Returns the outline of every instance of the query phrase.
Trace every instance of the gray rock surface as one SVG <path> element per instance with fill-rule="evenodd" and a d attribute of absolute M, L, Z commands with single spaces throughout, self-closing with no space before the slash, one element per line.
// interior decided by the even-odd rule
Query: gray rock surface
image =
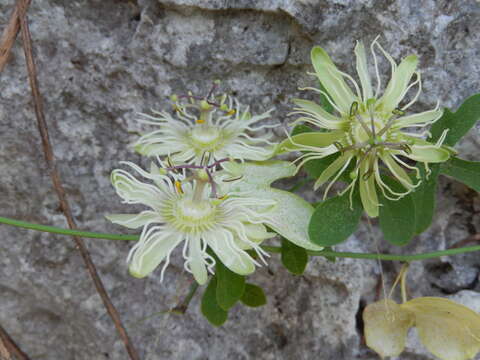
<path fill-rule="evenodd" d="M 478 91 L 480 72 L 480 4 L 473 0 L 452 1 L 316 0 L 34 0 L 29 15 L 46 115 L 59 167 L 79 227 L 95 231 L 121 232 L 125 229 L 108 224 L 102 214 L 126 211 L 109 182 L 109 173 L 123 160 L 142 161 L 127 145 L 136 138 L 135 112 L 168 107 L 168 94 L 189 91 L 205 93 L 214 79 L 224 80 L 222 86 L 259 111 L 275 106 L 276 110 L 272 122 L 284 123 L 293 97 L 303 96 L 296 87 L 315 84 L 306 72 L 311 70 L 308 53 L 313 44 L 323 45 L 344 70 L 352 71 L 354 40 L 363 39 L 368 43 L 379 34 L 383 45 L 396 59 L 411 53 L 419 54 L 425 89 L 416 110 L 425 110 L 439 100 L 445 106 L 456 108 L 464 98 Z M 183 273 L 181 259 L 177 252 L 162 284 L 157 275 L 140 281 L 127 275 L 125 259 L 131 244 L 102 240 L 86 240 L 93 259 L 143 359 L 377 359 L 376 355 L 364 346 L 360 310 L 380 295 L 380 269 L 377 262 L 347 259 L 332 263 L 320 258 L 311 261 L 304 276 L 294 277 L 279 265 L 278 257 L 273 255 L 268 268 L 258 269 L 251 281 L 265 287 L 269 305 L 259 309 L 235 308 L 225 326 L 213 329 L 199 314 L 199 299 L 195 298 L 185 316 L 154 314 L 171 307 L 187 292 L 190 277 Z M 33 359 L 91 360 L 128 358 L 70 238 L 0 226 L 0 323 Z M 23 52 L 17 40 L 10 61 L 0 78 L 0 215 L 41 223 L 66 226 L 44 164 L 26 73 Z M 374 222 L 374 234 L 368 235 L 366 223 L 339 250 L 375 252 L 375 240 L 381 251 L 416 252 L 443 249 L 480 232 L 480 202 L 478 194 L 446 178 L 439 184 L 437 217 L 431 228 L 403 250 L 388 247 L 381 239 Z M 412 264 L 409 287 L 413 296 L 440 296 L 460 294 L 467 304 L 480 310 L 478 275 L 480 261 L 476 253 Z M 466 158 L 480 160 L 480 136 L 477 128 L 458 146 Z M 0 28 L 6 25 L 14 0 L 0 0 Z M 421 348 L 413 345 L 401 359 L 432 359 Z M 383 262 L 382 269 L 389 287 L 399 264 Z"/>

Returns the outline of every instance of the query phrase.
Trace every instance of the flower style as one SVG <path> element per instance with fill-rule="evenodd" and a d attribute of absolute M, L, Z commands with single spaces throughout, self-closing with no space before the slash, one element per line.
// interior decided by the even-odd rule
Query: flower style
<path fill-rule="evenodd" d="M 315 190 L 332 179 L 325 192 L 325 198 L 331 186 L 344 172 L 349 171 L 352 181 L 342 194 L 350 189 L 350 198 L 358 182 L 363 206 L 369 216 L 376 217 L 379 212 L 379 203 L 376 190 L 378 186 L 384 197 L 390 200 L 397 200 L 414 190 L 421 183 L 419 169 L 406 162 L 405 158 L 424 163 L 428 175 L 428 164 L 447 161 L 451 151 L 441 146 L 446 134 L 446 130 L 434 145 L 422 139 L 430 133 L 426 131 L 421 133 L 407 132 L 406 128 L 422 127 L 434 123 L 443 115 L 438 105 L 434 109 L 417 114 L 405 115 L 405 111 L 417 100 L 421 92 L 421 80 L 420 73 L 415 71 L 419 60 L 413 55 L 407 56 L 397 65 L 390 55 L 375 40 L 370 47 L 374 61 L 377 84 L 374 94 L 369 73 L 365 48 L 362 42 L 358 42 L 355 48 L 356 68 L 361 86 L 349 75 L 338 70 L 326 52 L 320 47 L 314 47 L 311 52 L 312 62 L 319 80 L 327 92 L 313 88 L 306 88 L 324 95 L 338 114 L 332 115 L 312 101 L 298 99 L 294 101 L 297 106 L 294 113 L 302 116 L 292 124 L 304 123 L 314 125 L 328 131 L 304 133 L 291 137 L 279 145 L 277 152 L 292 151 L 303 151 L 307 152 L 297 159 L 299 168 L 308 161 L 319 159 L 335 154 L 336 158 L 321 174 L 314 185 Z M 376 46 L 391 64 L 391 79 L 380 97 L 381 80 L 375 50 Z M 399 107 L 400 102 L 414 85 L 418 87 L 416 94 L 406 105 Z M 392 186 L 382 173 L 386 168 L 396 181 L 401 184 L 400 190 Z M 418 180 L 415 184 L 404 168 L 415 171 Z M 346 84 L 346 80 L 350 81 L 354 90 Z M 410 82 L 415 73 L 416 81 Z"/>
<path fill-rule="evenodd" d="M 261 199 L 249 197 L 242 193 L 229 192 L 228 196 L 218 197 L 217 192 L 224 189 L 219 186 L 237 179 L 219 178 L 213 171 L 224 159 L 207 166 L 186 165 L 167 168 L 159 168 L 153 162 L 149 173 L 132 163 L 124 163 L 154 184 L 144 183 L 125 170 L 117 169 L 112 172 L 111 179 L 117 193 L 126 203 L 147 205 L 151 209 L 135 214 L 118 214 L 106 216 L 110 221 L 133 229 L 143 227 L 140 239 L 131 250 L 127 259 L 131 275 L 141 278 L 147 276 L 164 260 L 164 264 L 161 273 L 161 279 L 169 261 L 170 255 L 174 248 L 183 241 L 184 268 L 192 274 L 200 285 L 207 281 L 209 270 L 212 274 L 215 260 L 207 251 L 207 247 L 211 249 L 225 266 L 234 272 L 244 275 L 254 272 L 255 266 L 260 264 L 245 250 L 253 249 L 263 261 L 266 254 L 259 245 L 263 240 L 275 236 L 267 231 L 263 223 L 269 220 L 268 210 L 275 203 L 268 199 Z M 185 169 L 192 170 L 193 176 L 185 178 Z"/>
<path fill-rule="evenodd" d="M 159 112 L 153 111 L 155 116 L 140 114 L 146 119 L 139 119 L 140 122 L 158 127 L 159 129 L 144 135 L 134 143 L 135 148 L 140 154 L 150 156 L 161 156 L 172 155 L 173 161 L 180 163 L 198 163 L 205 153 L 209 153 L 216 159 L 227 157 L 240 160 L 253 160 L 260 161 L 268 159 L 273 155 L 275 144 L 269 141 L 271 135 L 259 133 L 264 129 L 271 128 L 277 125 L 265 125 L 254 127 L 252 125 L 269 117 L 272 110 L 259 115 L 251 115 L 248 107 L 241 106 L 237 100 L 226 95 L 213 97 L 213 87 L 209 94 L 204 98 L 189 95 L 180 97 L 172 96 L 175 112 L 174 116 L 165 111 Z"/>

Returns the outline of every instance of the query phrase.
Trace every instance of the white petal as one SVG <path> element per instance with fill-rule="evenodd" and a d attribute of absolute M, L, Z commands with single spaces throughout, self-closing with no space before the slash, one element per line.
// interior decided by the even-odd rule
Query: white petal
<path fill-rule="evenodd" d="M 138 278 L 142 278 L 150 274 L 170 253 L 184 238 L 173 233 L 167 233 L 164 231 L 155 233 L 146 245 L 137 247 L 131 258 L 129 269 L 131 275 Z"/>
<path fill-rule="evenodd" d="M 383 103 L 383 110 L 388 113 L 394 110 L 403 98 L 405 96 L 405 92 L 418 64 L 418 58 L 414 55 L 410 55 L 403 59 L 399 66 L 395 70 L 382 97 L 379 102 Z"/>
<path fill-rule="evenodd" d="M 208 275 L 204 259 L 204 255 L 201 248 L 201 239 L 196 236 L 189 239 L 189 266 L 192 273 L 196 281 L 201 285 L 205 284 L 208 279 Z"/>
<path fill-rule="evenodd" d="M 311 52 L 312 63 L 320 81 L 336 104 L 344 114 L 348 114 L 352 103 L 357 100 L 353 93 L 344 80 L 343 75 L 341 75 L 333 62 L 330 58 L 325 50 L 318 46 L 315 46 Z"/>
<path fill-rule="evenodd" d="M 158 213 L 151 211 L 144 211 L 138 214 L 108 214 L 104 216 L 113 223 L 121 225 L 131 229 L 135 229 L 143 226 L 147 223 L 157 220 L 157 222 L 162 222 L 162 220 Z"/>
<path fill-rule="evenodd" d="M 127 203 L 140 204 L 144 204 L 156 209 L 160 203 L 161 204 L 164 199 L 164 197 L 159 189 L 153 185 L 144 183 L 138 180 L 132 175 L 124 170 L 116 169 L 111 173 L 111 181 L 115 188 L 118 195 Z"/>
<path fill-rule="evenodd" d="M 239 248 L 235 243 L 232 234 L 226 230 L 216 232 L 208 235 L 207 241 L 209 245 L 224 265 L 234 272 L 241 275 L 249 275 L 255 271 L 255 267 L 253 259 L 244 251 Z"/>
<path fill-rule="evenodd" d="M 424 112 L 407 116 L 401 117 L 395 120 L 393 127 L 395 129 L 399 129 L 410 126 L 415 125 L 421 125 L 425 126 L 433 123 L 441 117 L 443 113 L 443 110 L 438 110 L 434 109 L 429 111 Z"/>
<path fill-rule="evenodd" d="M 363 99 L 364 104 L 368 99 L 373 98 L 373 93 L 370 76 L 368 70 L 368 66 L 365 48 L 362 42 L 360 40 L 355 47 L 356 61 L 356 69 L 361 82 Z"/>

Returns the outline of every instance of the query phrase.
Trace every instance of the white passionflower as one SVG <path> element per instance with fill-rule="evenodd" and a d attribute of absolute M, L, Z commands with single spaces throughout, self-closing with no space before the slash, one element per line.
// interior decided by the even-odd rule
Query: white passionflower
<path fill-rule="evenodd" d="M 134 143 L 135 148 L 140 154 L 148 156 L 164 156 L 171 155 L 173 161 L 180 163 L 198 163 L 207 152 L 215 159 L 228 157 L 239 160 L 250 160 L 261 161 L 269 158 L 273 155 L 275 144 L 269 141 L 271 134 L 264 134 L 261 130 L 277 126 L 273 125 L 251 126 L 270 116 L 271 110 L 259 115 L 251 115 L 248 106 L 243 106 L 235 99 L 226 95 L 218 97 L 213 97 L 209 94 L 206 98 L 199 98 L 192 95 L 181 97 L 173 96 L 174 106 L 174 115 L 165 111 L 159 112 L 152 110 L 155 116 L 140 114 L 143 118 L 138 120 L 142 123 L 158 127 L 158 129 L 144 135 Z"/>
<path fill-rule="evenodd" d="M 304 133 L 291 137 L 279 145 L 279 152 L 296 150 L 307 152 L 298 159 L 299 167 L 311 160 L 320 159 L 336 153 L 336 158 L 323 172 L 314 185 L 315 189 L 330 180 L 325 196 L 333 183 L 338 180 L 343 172 L 349 171 L 352 182 L 344 191 L 353 190 L 358 182 L 363 206 L 369 216 L 376 217 L 379 212 L 379 203 L 376 190 L 377 186 L 388 200 L 396 200 L 411 192 L 419 185 L 420 181 L 414 183 L 404 168 L 416 171 L 417 179 L 420 179 L 419 170 L 404 160 L 407 159 L 424 163 L 428 174 L 428 163 L 445 162 L 449 157 L 451 152 L 442 146 L 446 131 L 436 143 L 432 144 L 422 139 L 430 132 L 407 132 L 407 128 L 423 127 L 437 121 L 442 115 L 442 110 L 437 105 L 434 109 L 417 114 L 405 115 L 405 111 L 417 100 L 421 92 L 421 82 L 420 73 L 416 71 L 418 60 L 414 55 L 406 56 L 398 66 L 390 55 L 375 40 L 370 47 L 374 61 L 377 84 L 375 92 L 372 87 L 364 45 L 359 41 L 355 47 L 356 67 L 361 86 L 349 75 L 338 70 L 324 49 L 317 46 L 313 48 L 311 54 L 312 62 L 319 80 L 327 92 L 314 88 L 306 88 L 324 95 L 336 111 L 335 115 L 328 113 L 319 105 L 311 101 L 298 99 L 294 101 L 297 106 L 294 113 L 302 116 L 293 123 L 303 123 L 315 125 L 324 131 Z M 376 46 L 391 64 L 391 78 L 381 96 L 381 82 L 375 50 Z M 414 85 L 419 88 L 412 100 L 403 106 L 398 105 Z M 402 186 L 403 190 L 394 189 L 388 185 L 387 174 L 391 175 Z M 353 89 L 347 85 L 346 79 L 352 84 Z M 410 82 L 415 73 L 416 81 Z"/>
<path fill-rule="evenodd" d="M 131 228 L 143 228 L 140 238 L 129 254 L 128 259 L 130 274 L 139 278 L 147 276 L 164 260 L 161 276 L 169 263 L 170 253 L 183 241 L 183 255 L 185 259 L 185 269 L 193 274 L 198 284 L 204 284 L 208 277 L 207 271 L 213 272 L 215 261 L 207 252 L 207 248 L 211 249 L 225 266 L 234 272 L 243 275 L 251 274 L 259 264 L 246 250 L 253 249 L 261 260 L 266 254 L 259 245 L 263 240 L 275 236 L 267 231 L 263 223 L 270 221 L 269 210 L 274 204 L 272 200 L 255 198 L 232 192 L 220 198 L 216 195 L 218 191 L 224 191 L 216 183 L 221 184 L 232 179 L 213 179 L 213 170 L 221 161 L 208 166 L 186 165 L 168 169 L 169 173 L 163 168 L 158 168 L 153 162 L 149 173 L 132 163 L 124 162 L 144 178 L 148 179 L 150 183 L 142 182 L 125 170 L 117 169 L 112 172 L 111 179 L 117 193 L 126 203 L 147 205 L 150 209 L 136 214 L 118 214 L 106 216 L 110 221 Z M 185 169 L 191 169 L 194 175 L 185 179 Z"/>

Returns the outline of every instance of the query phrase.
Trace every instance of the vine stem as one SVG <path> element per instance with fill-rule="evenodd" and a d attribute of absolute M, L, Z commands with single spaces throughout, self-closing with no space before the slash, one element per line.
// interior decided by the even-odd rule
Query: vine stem
<path fill-rule="evenodd" d="M 480 251 L 480 245 L 475 246 L 456 248 L 425 253 L 404 255 L 373 253 L 339 252 L 327 250 L 317 251 L 306 250 L 310 256 L 317 256 L 330 257 L 383 260 L 396 261 L 416 261 L 466 253 Z M 139 235 L 125 235 L 85 231 L 74 229 L 69 229 L 27 222 L 4 217 L 0 217 L 0 223 L 17 227 L 33 230 L 63 235 L 78 236 L 85 238 L 91 238 L 112 240 L 135 241 L 139 239 Z M 261 247 L 266 251 L 273 253 L 281 253 L 281 247 L 265 245 Z"/>

